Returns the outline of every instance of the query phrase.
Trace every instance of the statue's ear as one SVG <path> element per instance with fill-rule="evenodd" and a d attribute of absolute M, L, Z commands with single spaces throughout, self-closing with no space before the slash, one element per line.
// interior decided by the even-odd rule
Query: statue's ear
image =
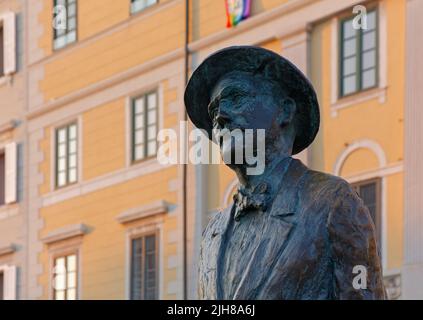
<path fill-rule="evenodd" d="M 281 112 L 278 118 L 279 124 L 283 127 L 287 126 L 288 125 L 293 121 L 296 111 L 296 104 L 295 102 L 292 98 L 288 97 L 282 101 L 281 110 Z"/>

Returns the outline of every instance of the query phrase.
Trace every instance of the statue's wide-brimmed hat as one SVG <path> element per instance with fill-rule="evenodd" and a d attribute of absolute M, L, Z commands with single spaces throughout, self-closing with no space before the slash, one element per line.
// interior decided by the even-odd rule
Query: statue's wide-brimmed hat
<path fill-rule="evenodd" d="M 311 84 L 304 74 L 292 63 L 278 54 L 263 48 L 251 46 L 236 46 L 226 48 L 216 52 L 204 60 L 192 75 L 186 87 L 184 99 L 187 112 L 191 120 L 197 128 L 206 130 L 211 140 L 213 125 L 208 113 L 208 105 L 210 101 L 211 93 L 217 82 L 227 74 L 236 71 L 246 72 L 260 75 L 279 84 L 285 93 L 296 102 L 297 109 L 295 122 L 296 128 L 296 136 L 293 146 L 293 154 L 299 153 L 311 144 L 318 132 L 320 120 L 318 101 L 314 90 Z"/>

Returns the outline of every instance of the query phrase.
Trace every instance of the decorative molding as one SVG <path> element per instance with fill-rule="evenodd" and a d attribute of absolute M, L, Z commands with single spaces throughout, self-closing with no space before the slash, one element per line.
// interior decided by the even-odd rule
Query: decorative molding
<path fill-rule="evenodd" d="M 56 242 L 83 235 L 87 233 L 88 232 L 88 228 L 86 225 L 82 224 L 74 224 L 76 225 L 71 225 L 52 231 L 46 236 L 42 238 L 41 239 L 42 242 L 46 244 L 50 244 Z"/>
<path fill-rule="evenodd" d="M 119 214 L 116 218 L 117 221 L 123 224 L 131 222 L 148 217 L 150 217 L 158 214 L 167 213 L 169 209 L 169 204 L 163 200 L 159 200 L 139 207 L 133 208 Z"/>
<path fill-rule="evenodd" d="M 11 203 L 13 204 L 5 204 L 1 206 L 0 207 L 0 221 L 15 216 L 19 214 L 19 204 L 15 203 Z"/>
<path fill-rule="evenodd" d="M 395 174 L 403 172 L 404 170 L 403 161 L 396 163 L 387 166 L 383 168 L 379 168 L 375 170 L 371 170 L 360 172 L 360 173 L 349 176 L 345 176 L 344 178 L 350 183 L 355 183 L 361 181 L 368 180 L 377 177 L 384 177 Z"/>
<path fill-rule="evenodd" d="M 158 163 L 156 158 L 152 158 L 152 159 L 133 165 L 129 168 L 125 168 L 92 179 L 88 181 L 84 181 L 61 189 L 56 190 L 42 197 L 42 207 L 46 207 L 67 200 L 112 186 L 120 183 L 124 183 L 135 178 L 143 176 L 162 170 L 169 168 L 174 165 L 162 165 Z"/>
<path fill-rule="evenodd" d="M 235 43 L 242 44 L 256 44 L 276 38 L 281 38 L 306 30 L 309 24 L 321 20 L 355 5 L 365 2 L 365 0 L 346 0 L 342 1 L 336 0 L 317 1 L 313 0 L 290 0 L 280 6 L 253 16 L 231 29 L 219 31 L 198 40 L 194 41 L 189 44 L 189 50 L 191 53 L 210 49 L 215 49 Z"/>
<path fill-rule="evenodd" d="M 15 252 L 16 250 L 16 246 L 13 244 L 8 244 L 8 245 L 0 247 L 0 256 L 11 254 Z"/>
<path fill-rule="evenodd" d="M 206 37 L 193 42 L 189 44 L 189 49 L 191 52 L 195 51 L 199 51 L 205 48 L 218 42 L 226 40 L 235 36 L 236 35 L 246 32 L 260 25 L 267 23 L 271 20 L 278 18 L 291 12 L 299 9 L 315 1 L 316 0 L 292 0 L 272 10 L 269 10 L 255 16 L 253 16 L 246 20 L 241 23 L 234 28 L 227 30 L 223 30 Z M 267 36 L 272 38 L 276 36 L 272 34 Z M 283 35 L 278 34 L 277 37 L 281 37 Z"/>
<path fill-rule="evenodd" d="M 331 105 L 330 111 L 333 118 L 338 116 L 340 110 L 366 102 L 370 100 L 377 99 L 379 100 L 379 104 L 384 104 L 386 100 L 387 91 L 387 87 L 380 87 L 373 89 L 360 92 L 353 95 L 341 98 Z"/>
<path fill-rule="evenodd" d="M 345 149 L 341 153 L 338 157 L 335 163 L 333 171 L 334 175 L 339 176 L 343 165 L 345 161 L 350 154 L 356 150 L 361 148 L 368 149 L 374 152 L 377 157 L 379 161 L 379 167 L 381 168 L 385 167 L 387 163 L 387 159 L 382 147 L 377 143 L 371 140 L 367 139 L 362 139 L 364 140 L 359 140 L 352 143 Z"/>
<path fill-rule="evenodd" d="M 7 132 L 11 130 L 12 130 L 17 127 L 17 122 L 16 120 L 13 120 L 9 121 L 0 125 L 0 134 Z"/>
<path fill-rule="evenodd" d="M 159 300 L 164 300 L 164 290 L 165 286 L 164 275 L 165 266 L 164 261 L 164 250 L 165 246 L 164 237 L 163 226 L 164 220 L 162 216 L 158 216 L 156 215 L 153 222 L 146 224 L 140 224 L 136 226 L 128 228 L 126 233 L 125 276 L 125 298 L 130 300 L 131 296 L 131 264 L 132 266 L 131 257 L 132 239 L 137 237 L 142 236 L 148 233 L 155 233 L 158 237 L 159 242 L 158 251 L 158 268 L 159 272 L 158 276 Z"/>
<path fill-rule="evenodd" d="M 184 48 L 180 48 L 175 50 L 132 68 L 90 85 L 44 104 L 43 106 L 34 108 L 35 110 L 30 111 L 26 116 L 28 120 L 32 120 L 60 107 L 75 101 L 89 96 L 94 93 L 108 88 L 121 83 L 140 74 L 176 60 L 184 57 Z"/>
<path fill-rule="evenodd" d="M 137 13 L 131 14 L 124 20 L 114 25 L 83 39 L 80 39 L 76 42 L 70 45 L 64 50 L 55 50 L 51 47 L 52 51 L 49 55 L 39 59 L 35 59 L 35 61 L 31 61 L 29 65 L 30 68 L 36 65 L 48 63 L 57 59 L 61 59 L 75 51 L 77 51 L 91 44 L 99 41 L 106 37 L 115 33 L 126 29 L 153 15 L 157 14 L 166 9 L 182 2 L 182 0 L 172 0 L 170 1 L 160 2 L 152 6 L 147 9 Z M 40 10 L 35 13 L 37 14 L 44 9 L 43 8 L 36 8 Z"/>

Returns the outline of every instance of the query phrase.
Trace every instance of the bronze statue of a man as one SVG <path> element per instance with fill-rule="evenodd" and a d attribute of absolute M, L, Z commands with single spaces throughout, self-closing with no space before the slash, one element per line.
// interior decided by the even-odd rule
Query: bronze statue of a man
<path fill-rule="evenodd" d="M 239 186 L 232 205 L 213 217 L 203 234 L 200 257 L 199 294 L 201 299 L 385 299 L 385 293 L 382 282 L 382 270 L 375 237 L 375 228 L 368 210 L 357 194 L 346 181 L 338 177 L 310 170 L 291 156 L 300 152 L 312 143 L 319 129 L 319 106 L 313 87 L 304 75 L 291 63 L 277 54 L 262 48 L 247 46 L 238 46 L 223 49 L 211 55 L 193 73 L 185 92 L 185 104 L 189 117 L 197 127 L 206 130 L 212 140 L 214 129 L 265 130 L 265 164 L 263 173 L 259 175 L 247 175 L 248 163 L 227 163 L 239 178 Z M 355 280 L 361 276 L 361 281 Z"/>

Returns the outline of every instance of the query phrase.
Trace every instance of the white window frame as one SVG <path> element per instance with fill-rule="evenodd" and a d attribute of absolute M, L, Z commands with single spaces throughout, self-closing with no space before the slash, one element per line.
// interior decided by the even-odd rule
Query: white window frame
<path fill-rule="evenodd" d="M 158 164 L 157 159 L 157 154 L 155 156 L 135 161 L 133 161 L 133 152 L 132 148 L 133 144 L 132 139 L 133 132 L 132 131 L 132 125 L 133 121 L 132 116 L 133 101 L 137 98 L 154 91 L 157 93 L 157 112 L 158 116 L 157 121 L 157 132 L 163 129 L 164 121 L 164 107 L 163 103 L 164 99 L 164 87 L 162 82 L 156 83 L 138 90 L 136 90 L 128 94 L 126 98 L 125 108 L 126 112 L 125 111 L 126 135 L 125 139 L 126 157 L 125 166 L 127 169 L 131 167 L 143 166 L 147 166 L 153 164 Z M 157 141 L 157 151 L 158 152 L 162 142 Z"/>
<path fill-rule="evenodd" d="M 331 21 L 331 104 L 330 109 L 332 117 L 337 117 L 340 110 L 374 99 L 378 99 L 379 104 L 384 104 L 386 100 L 387 82 L 387 31 L 386 5 L 383 1 L 373 8 L 377 10 L 378 18 L 377 33 L 378 31 L 378 60 L 377 58 L 378 64 L 378 87 L 364 91 L 360 91 L 351 95 L 343 97 L 339 97 L 339 73 L 339 62 L 340 56 L 338 51 L 340 47 L 339 40 L 340 17 L 333 17 Z"/>
<path fill-rule="evenodd" d="M 56 275 L 54 271 L 55 265 L 55 261 L 60 258 L 65 258 L 65 260 L 70 256 L 75 256 L 76 262 L 76 280 L 75 278 L 76 284 L 75 293 L 76 297 L 75 300 L 79 300 L 80 298 L 79 294 L 80 290 L 80 286 L 79 282 L 80 276 L 80 266 L 79 262 L 80 258 L 78 249 L 75 249 L 60 253 L 60 252 L 57 253 L 52 256 L 52 267 L 51 272 L 52 280 L 51 282 L 52 300 L 56 300 L 55 297 L 55 291 L 56 291 L 54 287 L 55 281 L 55 277 Z M 68 273 L 67 269 L 65 272 L 65 277 L 67 277 Z M 68 289 L 66 288 L 63 290 L 65 291 Z M 70 300 L 68 299 L 63 299 L 66 300 Z M 66 278 L 66 282 L 67 284 L 67 280 Z"/>
<path fill-rule="evenodd" d="M 50 172 L 50 192 L 59 192 L 73 186 L 79 185 L 82 181 L 83 175 L 82 176 L 83 168 L 82 156 L 83 146 L 83 141 L 82 137 L 83 133 L 83 128 L 82 115 L 75 117 L 70 117 L 62 120 L 56 123 L 51 127 L 50 132 L 50 155 L 51 159 Z M 56 130 L 64 126 L 68 125 L 76 122 L 77 128 L 77 182 L 60 187 L 56 187 Z"/>
<path fill-rule="evenodd" d="M 146 225 L 141 225 L 134 227 L 128 229 L 126 233 L 126 278 L 125 284 L 126 289 L 125 291 L 127 300 L 131 300 L 131 284 L 132 280 L 131 278 L 132 256 L 132 240 L 138 237 L 141 237 L 150 234 L 155 234 L 157 238 L 156 240 L 159 243 L 157 248 L 158 252 L 157 256 L 158 258 L 157 264 L 158 272 L 158 281 L 157 285 L 158 291 L 158 300 L 164 300 L 164 265 L 163 258 L 164 246 L 163 223 L 163 219 L 158 217 L 157 217 L 153 223 Z"/>
<path fill-rule="evenodd" d="M 13 203 L 17 202 L 17 172 L 18 166 L 17 162 L 18 160 L 17 147 L 18 147 L 16 142 L 9 142 L 4 144 L 0 144 L 0 149 L 5 155 L 5 203 L 0 207 L 7 205 L 13 204 Z"/>
<path fill-rule="evenodd" d="M 3 51 L 3 75 L 0 76 L 0 84 L 5 82 L 5 78 L 16 72 L 17 68 L 16 49 L 16 16 L 14 12 L 5 12 L 0 14 L 0 24 L 3 29 Z"/>
<path fill-rule="evenodd" d="M 16 300 L 17 298 L 17 270 L 16 266 L 12 265 L 1 265 L 0 268 L 0 272 L 3 273 L 3 282 L 4 280 L 3 287 L 3 295 L 4 295 L 3 299 L 6 300 Z"/>
<path fill-rule="evenodd" d="M 48 291 L 50 300 L 54 300 L 54 279 L 55 275 L 53 271 L 55 266 L 55 259 L 64 256 L 75 254 L 77 258 L 77 289 L 76 293 L 77 297 L 77 300 L 82 300 L 82 250 L 81 252 L 82 240 L 78 237 L 77 237 L 73 239 L 64 239 L 63 238 L 64 242 L 54 243 L 49 244 L 49 272 L 48 270 L 49 276 Z"/>
<path fill-rule="evenodd" d="M 66 11 L 65 10 L 66 18 L 66 30 L 64 31 L 64 35 L 56 36 L 56 30 L 53 29 L 53 46 L 54 50 L 59 50 L 64 48 L 73 43 L 77 42 L 78 38 L 78 0 L 74 0 L 75 6 L 75 16 L 71 17 L 75 19 L 75 28 L 72 30 L 68 30 L 67 22 L 68 16 L 68 0 L 64 0 L 66 1 L 65 7 Z M 54 21 L 57 17 L 58 13 L 54 11 L 52 28 L 56 21 Z M 55 3 L 59 0 L 53 0 L 53 6 L 63 6 Z"/>

